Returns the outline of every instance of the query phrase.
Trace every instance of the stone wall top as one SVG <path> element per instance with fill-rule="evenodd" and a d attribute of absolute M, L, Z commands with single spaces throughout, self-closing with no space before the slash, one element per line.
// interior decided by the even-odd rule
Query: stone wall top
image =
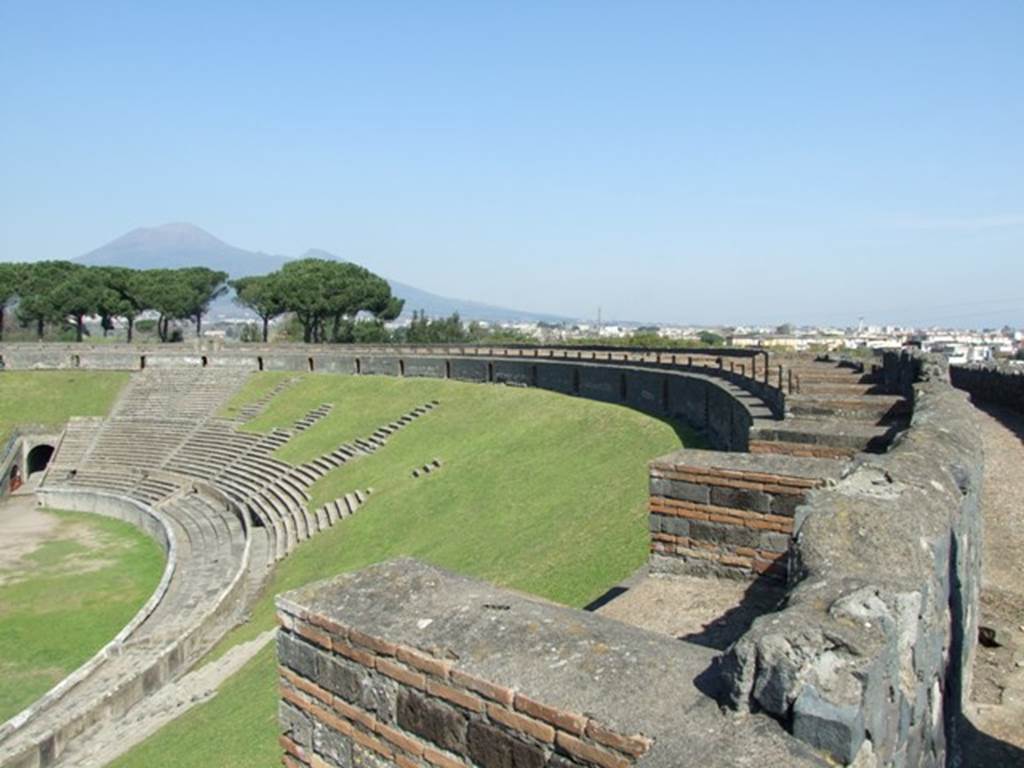
<path fill-rule="evenodd" d="M 434 662 L 414 665 L 450 680 L 469 681 L 493 700 L 552 724 L 556 731 L 580 740 L 593 733 L 611 744 L 620 738 L 648 745 L 636 764 L 651 768 L 689 766 L 824 765 L 820 758 L 766 718 L 737 718 L 722 714 L 716 702 L 700 689 L 715 652 L 592 614 L 576 611 L 407 559 L 388 562 L 331 580 L 306 586 L 277 598 L 285 631 L 304 621 L 377 655 L 376 667 L 390 670 L 391 658 L 417 660 L 417 654 Z M 469 698 L 468 717 L 479 710 Z"/>
<path fill-rule="evenodd" d="M 964 395 L 949 387 L 945 368 L 935 360 L 907 356 L 886 360 L 886 368 L 897 374 L 901 366 L 918 376 L 912 385 L 915 407 L 913 422 L 887 455 L 861 455 L 854 470 L 834 487 L 812 492 L 798 516 L 796 551 L 803 577 L 790 596 L 786 610 L 762 617 L 730 652 L 727 661 L 732 700 L 740 708 L 753 706 L 790 723 L 794 733 L 847 764 L 859 756 L 868 765 L 944 765 L 956 757 L 958 719 L 967 690 L 977 627 L 982 453 L 975 416 Z M 911 381 L 909 372 L 894 376 L 893 381 Z"/>

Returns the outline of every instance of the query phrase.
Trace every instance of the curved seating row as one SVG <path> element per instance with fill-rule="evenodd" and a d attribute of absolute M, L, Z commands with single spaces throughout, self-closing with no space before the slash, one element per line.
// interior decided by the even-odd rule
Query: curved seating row
<path fill-rule="evenodd" d="M 174 568 L 160 599 L 148 615 L 114 651 L 93 660 L 88 674 L 58 696 L 44 698 L 0 733 L 0 765 L 73 765 L 77 738 L 112 717 L 123 715 L 130 707 L 171 678 L 188 669 L 239 617 L 241 586 L 249 570 L 250 548 L 243 520 L 226 504 L 208 492 L 181 492 L 155 507 L 137 503 L 165 529 Z M 106 474 L 93 476 L 95 491 L 83 482 L 67 483 L 50 480 L 41 493 L 48 503 L 65 508 L 98 511 L 132 503 L 126 499 L 141 498 L 137 488 L 116 493 L 99 489 L 102 482 L 110 489 L 115 472 L 110 469 Z"/>
<path fill-rule="evenodd" d="M 176 544 L 176 576 L 150 617 L 136 630 L 117 658 L 106 661 L 75 687 L 32 717 L 0 746 L 0 765 L 24 755 L 44 766 L 56 754 L 74 748 L 75 738 L 119 707 L 124 709 L 188 666 L 232 624 L 268 574 L 269 566 L 305 539 L 354 511 L 366 498 L 360 491 L 343 498 L 343 511 L 309 512 L 309 488 L 328 472 L 354 458 L 380 449 L 391 435 L 433 409 L 438 403 L 430 402 L 359 439 L 295 467 L 271 456 L 303 423 L 307 426 L 329 413 L 329 407 L 319 407 L 299 420 L 291 431 L 276 430 L 264 436 L 237 431 L 235 423 L 212 417 L 225 398 L 207 402 L 204 418 L 196 422 L 180 419 L 158 419 L 131 412 L 125 403 L 153 403 L 147 392 L 140 397 L 132 385 L 120 401 L 116 416 L 105 420 L 75 420 L 68 428 L 45 479 L 42 493 L 63 497 L 62 506 L 74 506 L 68 499 L 113 494 L 148 506 L 167 528 Z M 199 627 L 216 613 L 219 632 L 199 632 Z M 156 375 L 141 376 L 138 385 L 148 390 Z M 243 585 L 229 600 L 224 585 Z M 217 500 L 198 488 L 214 490 L 228 502 Z M 148 669 L 145 679 L 134 673 Z"/>
<path fill-rule="evenodd" d="M 309 490 L 314 483 L 331 471 L 360 456 L 371 454 L 385 445 L 389 437 L 437 407 L 438 401 L 431 401 L 380 427 L 367 437 L 354 440 L 298 466 L 292 466 L 256 452 L 242 455 L 213 478 L 213 482 L 233 498 L 246 505 L 255 521 L 269 529 L 275 559 L 282 559 L 299 543 L 348 515 L 363 501 L 363 497 L 354 495 L 348 500 L 343 498 L 311 512 Z"/>

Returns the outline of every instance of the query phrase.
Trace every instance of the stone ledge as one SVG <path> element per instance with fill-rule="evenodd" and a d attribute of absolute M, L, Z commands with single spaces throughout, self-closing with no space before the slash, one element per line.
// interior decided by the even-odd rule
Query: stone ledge
<path fill-rule="evenodd" d="M 400 687 L 396 696 L 418 711 L 433 712 L 430 722 L 404 719 L 420 736 L 436 732 L 442 743 L 423 742 L 422 749 L 440 748 L 449 760 L 462 759 L 463 742 L 450 742 L 442 723 L 473 724 L 477 739 L 499 739 L 489 728 L 511 729 L 545 755 L 543 766 L 640 765 L 649 768 L 684 766 L 825 765 L 818 756 L 765 717 L 724 715 L 715 701 L 698 687 L 708 678 L 715 652 L 595 615 L 566 608 L 460 576 L 411 560 L 397 560 L 299 589 L 277 598 L 284 634 L 326 654 L 327 649 L 362 667 L 365 681 L 372 669 Z M 376 703 L 374 712 L 337 699 L 344 691 L 326 694 L 334 709 L 326 711 L 322 690 L 330 687 L 323 674 L 303 691 L 286 675 L 282 677 L 291 697 L 304 701 L 369 733 L 384 733 L 391 745 L 410 734 L 385 731 L 390 711 Z M 318 676 L 316 665 L 285 641 L 281 663 L 292 673 Z M 380 686 L 362 682 L 360 690 L 375 690 Z"/>

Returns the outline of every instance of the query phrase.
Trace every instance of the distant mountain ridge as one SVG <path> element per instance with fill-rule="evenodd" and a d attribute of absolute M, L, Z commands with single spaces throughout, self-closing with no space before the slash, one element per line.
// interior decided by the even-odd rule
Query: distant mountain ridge
<path fill-rule="evenodd" d="M 91 265 L 122 266 L 142 269 L 190 266 L 203 266 L 226 272 L 233 277 L 273 272 L 291 259 L 285 256 L 245 250 L 226 243 L 198 226 L 184 222 L 175 222 L 159 226 L 138 228 L 76 259 L 80 263 Z M 387 278 L 394 294 L 406 300 L 403 316 L 421 309 L 430 316 L 447 316 L 457 311 L 463 319 L 491 322 L 559 322 L 569 319 L 558 315 L 522 311 L 473 301 L 442 296 Z M 213 316 L 238 316 L 244 311 L 229 299 L 221 299 L 210 309 Z M 342 260 L 335 255 L 320 249 L 308 249 L 302 257 Z"/>

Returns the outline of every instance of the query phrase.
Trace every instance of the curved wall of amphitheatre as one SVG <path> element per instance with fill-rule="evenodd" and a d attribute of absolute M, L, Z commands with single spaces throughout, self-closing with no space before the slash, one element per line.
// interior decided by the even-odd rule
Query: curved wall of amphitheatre
<path fill-rule="evenodd" d="M 283 741 L 286 765 L 347 765 L 353 760 L 379 765 L 598 766 L 829 764 L 932 766 L 957 764 L 957 727 L 967 693 L 977 625 L 981 452 L 967 399 L 950 387 L 946 370 L 919 358 L 887 354 L 876 379 L 883 391 L 908 397 L 914 408 L 910 427 L 885 454 L 859 454 L 827 471 L 768 453 L 746 454 L 757 422 L 783 422 L 785 397 L 767 382 L 770 369 L 752 370 L 649 355 L 578 351 L 572 360 L 527 350 L 256 347 L 238 350 L 6 345 L 0 355 L 9 369 L 40 367 L 141 368 L 194 366 L 438 377 L 537 386 L 679 417 L 704 430 L 713 446 L 732 453 L 685 451 L 652 463 L 652 565 L 681 554 L 682 572 L 700 573 L 710 547 L 720 557 L 709 572 L 754 577 L 759 556 L 786 562 L 790 588 L 786 609 L 760 618 L 724 655 L 591 615 L 553 606 L 411 561 L 393 561 L 280 597 Z M 759 530 L 787 514 L 786 552 L 767 553 L 734 540 L 729 525 Z M 692 534 L 694 514 L 718 510 L 724 533 Z M 690 536 L 666 532 L 664 520 L 685 510 Z M 670 498 L 679 489 L 688 494 L 707 483 L 706 499 Z M 747 714 L 741 718 L 721 714 L 719 700 Z"/>
<path fill-rule="evenodd" d="M 731 352 L 734 357 L 690 351 L 671 353 L 554 348 L 446 346 L 434 347 L 405 347 L 294 345 L 193 348 L 162 345 L 98 345 L 0 344 L 0 361 L 6 370 L 69 369 L 149 370 L 185 366 L 246 371 L 283 371 L 441 378 L 480 383 L 487 382 L 536 387 L 607 402 L 624 404 L 648 413 L 678 417 L 705 433 L 712 446 L 725 450 L 745 451 L 754 419 L 770 419 L 784 411 L 784 394 L 766 381 L 775 374 L 766 366 L 764 353 Z"/>

